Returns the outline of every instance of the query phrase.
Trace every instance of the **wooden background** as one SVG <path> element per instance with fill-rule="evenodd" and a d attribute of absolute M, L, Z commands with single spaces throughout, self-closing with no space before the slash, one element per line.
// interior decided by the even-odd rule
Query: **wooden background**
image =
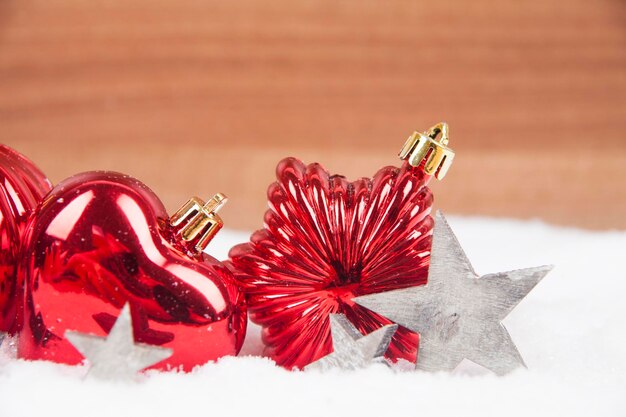
<path fill-rule="evenodd" d="M 548 222 L 594 228 L 626 228 L 626 2 L 620 0 L 380 1 L 358 0 L 273 1 L 147 0 L 103 1 L 43 0 L 0 0 L 0 140 L 31 157 L 56 182 L 80 170 L 109 169 L 127 172 L 144 181 L 160 195 L 171 212 L 193 194 L 206 197 L 219 190 L 232 197 L 222 214 L 229 227 L 250 229 L 261 226 L 267 184 L 273 179 L 275 162 L 288 155 L 321 162 L 331 170 L 352 177 L 372 175 L 380 166 L 397 163 L 395 155 L 408 134 L 444 120 L 451 124 L 451 145 L 458 153 L 448 178 L 434 185 L 438 207 L 450 213 L 544 219 Z"/>

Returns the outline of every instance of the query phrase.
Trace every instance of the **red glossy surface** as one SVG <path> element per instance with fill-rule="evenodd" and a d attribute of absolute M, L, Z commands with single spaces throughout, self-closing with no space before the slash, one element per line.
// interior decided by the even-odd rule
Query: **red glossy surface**
<path fill-rule="evenodd" d="M 318 164 L 305 165 L 297 159 L 289 158 L 280 162 L 277 168 L 277 182 L 270 185 L 268 192 L 270 210 L 265 214 L 265 228 L 254 233 L 249 243 L 236 246 L 230 251 L 231 267 L 244 287 L 252 320 L 262 326 L 266 353 L 285 367 L 302 367 L 332 351 L 328 314 L 343 313 L 364 335 L 390 322 L 386 319 L 353 303 L 351 299 L 357 296 L 424 284 L 427 279 L 433 222 L 429 214 L 432 203 L 432 193 L 425 185 L 429 179 L 420 168 L 414 168 L 406 164 L 401 168 L 387 167 L 380 170 L 371 180 L 366 178 L 351 182 L 340 176 L 332 176 Z M 415 361 L 418 335 L 400 327 L 387 353 L 389 358 Z"/>
<path fill-rule="evenodd" d="M 21 242 L 27 222 L 37 205 L 51 188 L 51 184 L 41 171 L 29 160 L 9 147 L 0 144 L 0 331 L 14 333 L 18 331 L 23 319 L 22 314 L 23 286 L 17 274 L 17 263 L 20 258 Z"/>
<path fill-rule="evenodd" d="M 27 284 L 26 323 L 19 339 L 18 353 L 21 358 L 51 360 L 62 363 L 74 364 L 82 361 L 83 357 L 64 337 L 66 329 L 103 336 L 107 334 L 124 304 L 130 302 L 135 341 L 174 349 L 172 357 L 152 367 L 158 369 L 181 368 L 185 370 L 222 356 L 237 354 L 245 337 L 246 317 L 243 299 L 228 268 L 206 254 L 203 259 L 191 257 L 175 239 L 162 203 L 146 186 L 134 179 L 120 174 L 98 172 L 77 175 L 56 186 L 35 215 L 36 220 L 26 236 L 26 251 L 32 255 L 22 265 Z"/>

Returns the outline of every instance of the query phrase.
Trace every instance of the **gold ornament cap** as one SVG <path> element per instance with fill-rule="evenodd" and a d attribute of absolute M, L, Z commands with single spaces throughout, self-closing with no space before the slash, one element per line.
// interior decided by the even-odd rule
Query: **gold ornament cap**
<path fill-rule="evenodd" d="M 406 141 L 399 154 L 400 159 L 407 160 L 411 166 L 417 167 L 423 164 L 424 172 L 429 175 L 433 175 L 439 180 L 443 179 L 447 173 L 453 161 L 455 154 L 453 150 L 447 147 L 449 140 L 449 129 L 447 123 L 441 122 L 422 133 L 415 131 Z"/>
<path fill-rule="evenodd" d="M 170 224 L 174 229 L 177 235 L 189 250 L 197 255 L 201 254 L 208 244 L 223 226 L 223 221 L 217 213 L 222 206 L 227 202 L 227 197 L 221 193 L 216 193 L 210 200 L 205 203 L 200 199 L 196 197 L 192 198 L 179 209 L 170 219 Z"/>

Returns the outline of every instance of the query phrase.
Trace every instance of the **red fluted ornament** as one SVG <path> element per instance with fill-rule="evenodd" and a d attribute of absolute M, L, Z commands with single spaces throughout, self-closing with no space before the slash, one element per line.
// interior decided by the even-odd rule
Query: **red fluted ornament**
<path fill-rule="evenodd" d="M 350 182 L 340 175 L 331 175 L 319 164 L 305 165 L 295 158 L 287 158 L 277 165 L 277 181 L 268 188 L 269 209 L 265 216 L 265 228 L 254 233 L 248 243 L 236 246 L 230 250 L 230 266 L 245 291 L 251 319 L 263 327 L 262 337 L 266 347 L 266 354 L 285 367 L 302 367 L 332 352 L 329 322 L 329 313 L 343 313 L 362 334 L 368 334 L 391 321 L 354 303 L 352 299 L 359 296 L 424 284 L 427 279 L 433 223 L 431 216 L 432 194 L 426 185 L 432 175 L 442 179 L 452 161 L 453 153 L 447 146 L 447 126 L 441 123 L 425 134 L 414 132 L 399 155 L 406 160 L 401 168 L 384 167 L 372 177 Z M 403 359 L 415 362 L 419 336 L 402 327 L 395 334 L 387 354 L 391 360 Z"/>
<path fill-rule="evenodd" d="M 23 320 L 22 310 L 23 304 L 23 284 L 17 274 L 17 263 L 20 257 L 21 243 L 27 223 L 32 213 L 45 194 L 51 189 L 51 184 L 41 171 L 29 160 L 12 149 L 4 145 L 0 145 L 0 331 L 13 334 L 19 330 Z"/>
<path fill-rule="evenodd" d="M 27 359 L 43 359 L 75 365 L 84 359 L 65 337 L 67 330 L 106 336 L 126 303 L 130 304 L 135 342 L 171 348 L 174 355 L 151 368 L 156 369 L 180 368 L 186 370 L 222 356 L 237 354 L 244 339 L 246 327 L 246 312 L 242 297 L 230 271 L 221 263 L 202 251 L 222 224 L 216 212 L 225 199 L 220 193 L 206 204 L 193 198 L 170 219 L 160 201 L 151 190 L 137 180 L 117 173 L 91 172 L 72 177 L 58 185 L 49 193 L 35 214 L 25 237 L 25 248 L 21 271 L 26 281 L 26 323 L 19 337 L 18 356 Z"/>

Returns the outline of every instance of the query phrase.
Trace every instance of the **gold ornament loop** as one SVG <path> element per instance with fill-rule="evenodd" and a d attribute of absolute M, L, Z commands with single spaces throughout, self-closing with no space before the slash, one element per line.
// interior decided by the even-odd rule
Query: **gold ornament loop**
<path fill-rule="evenodd" d="M 435 125 L 423 133 L 415 131 L 406 141 L 399 154 L 400 159 L 407 160 L 411 166 L 417 167 L 424 164 L 423 168 L 425 173 L 429 175 L 433 175 L 439 180 L 443 179 L 447 173 L 453 161 L 455 154 L 453 150 L 447 147 L 449 140 L 449 128 L 446 122 L 442 122 Z"/>
<path fill-rule="evenodd" d="M 217 193 L 205 204 L 202 200 L 196 197 L 192 198 L 177 211 L 170 219 L 170 223 L 177 231 L 177 235 L 187 244 L 192 247 L 195 254 L 200 254 L 212 239 L 223 226 L 223 221 L 217 213 L 222 206 L 226 203 L 227 197 L 221 193 Z"/>

